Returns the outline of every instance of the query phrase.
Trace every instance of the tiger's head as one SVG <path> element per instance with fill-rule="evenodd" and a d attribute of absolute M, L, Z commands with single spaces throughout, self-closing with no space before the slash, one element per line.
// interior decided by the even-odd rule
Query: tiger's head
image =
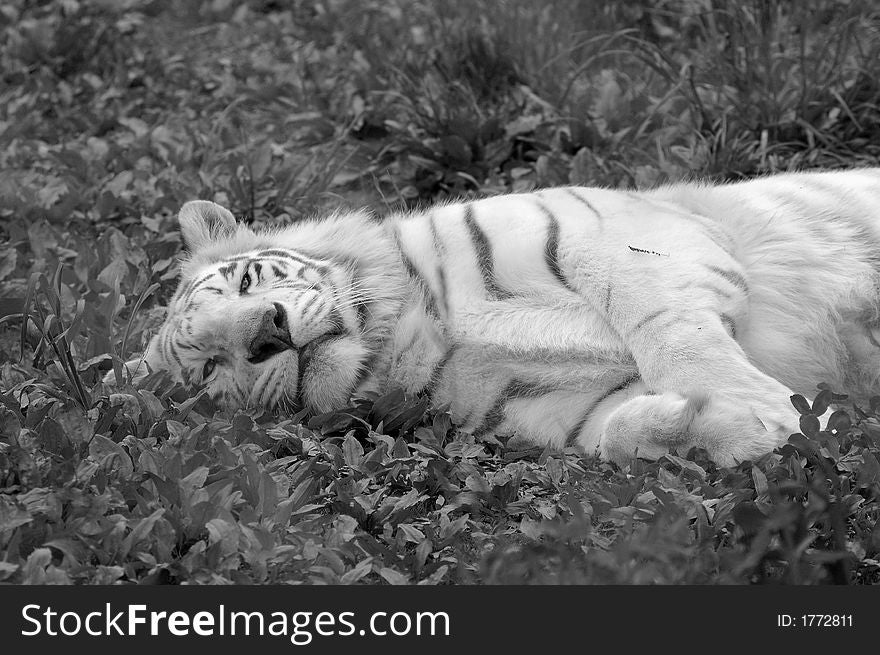
<path fill-rule="evenodd" d="M 400 261 L 389 246 L 383 228 L 364 213 L 340 215 L 317 221 L 307 221 L 279 230 L 256 232 L 236 222 L 230 211 L 210 201 L 186 202 L 179 214 L 181 236 L 188 253 L 182 264 L 182 276 L 159 332 L 153 337 L 142 358 L 125 363 L 135 380 L 146 375 L 148 369 L 165 371 L 188 387 L 204 386 L 212 397 L 228 407 L 261 407 L 291 412 L 303 407 L 320 413 L 346 404 L 354 390 L 369 377 L 384 346 L 400 306 L 402 291 Z M 104 381 L 116 381 L 112 371 Z"/>

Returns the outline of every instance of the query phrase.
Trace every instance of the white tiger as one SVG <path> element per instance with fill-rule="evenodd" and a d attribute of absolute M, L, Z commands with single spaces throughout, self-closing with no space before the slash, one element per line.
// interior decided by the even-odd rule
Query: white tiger
<path fill-rule="evenodd" d="M 619 462 L 700 446 L 723 466 L 765 454 L 800 429 L 789 397 L 795 392 L 810 396 L 822 380 L 860 402 L 879 391 L 880 357 L 880 168 L 837 172 L 795 173 L 718 186 L 683 183 L 640 192 L 569 187 L 448 204 L 378 220 L 365 212 L 340 214 L 259 233 L 235 222 L 231 212 L 209 201 L 187 202 L 179 212 L 180 229 L 189 253 L 165 322 L 143 356 L 151 369 L 165 369 L 187 385 L 206 385 L 209 393 L 231 406 L 263 406 L 289 413 L 303 406 L 319 413 L 345 405 L 353 394 L 394 384 L 429 395 L 435 407 L 448 407 L 455 422 L 478 434 L 512 434 L 540 445 L 575 446 Z"/>

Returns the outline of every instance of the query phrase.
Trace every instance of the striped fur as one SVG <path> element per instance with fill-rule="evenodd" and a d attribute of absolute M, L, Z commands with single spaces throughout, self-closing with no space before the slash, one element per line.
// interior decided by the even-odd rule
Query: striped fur
<path fill-rule="evenodd" d="M 642 192 L 566 187 L 437 206 L 425 212 L 394 215 L 379 223 L 361 212 L 305 222 L 279 230 L 255 233 L 236 223 L 227 210 L 203 200 L 185 204 L 180 216 L 182 234 L 190 252 L 166 321 L 144 356 L 151 367 L 167 369 L 189 385 L 206 384 L 210 392 L 231 405 L 324 411 L 345 404 L 353 393 L 397 384 L 430 395 L 435 406 L 448 407 L 455 421 L 476 434 L 514 434 L 538 444 L 573 445 L 618 461 L 696 446 L 706 447 L 719 463 L 728 464 L 767 452 L 798 430 L 798 417 L 788 400 L 793 391 L 809 396 L 821 380 L 861 401 L 877 392 L 880 372 L 880 168 L 839 172 L 787 174 L 729 185 L 678 184 Z"/>

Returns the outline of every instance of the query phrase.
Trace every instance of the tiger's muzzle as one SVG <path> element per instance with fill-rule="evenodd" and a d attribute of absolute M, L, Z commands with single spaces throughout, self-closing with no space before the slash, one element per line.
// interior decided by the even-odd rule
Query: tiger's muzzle
<path fill-rule="evenodd" d="M 286 309 L 280 304 L 275 302 L 263 314 L 256 332 L 249 343 L 247 361 L 252 364 L 259 364 L 282 352 L 295 348 L 291 339 Z"/>

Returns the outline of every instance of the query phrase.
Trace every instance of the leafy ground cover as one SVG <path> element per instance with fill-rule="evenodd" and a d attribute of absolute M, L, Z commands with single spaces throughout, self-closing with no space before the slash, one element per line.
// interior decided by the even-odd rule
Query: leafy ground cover
<path fill-rule="evenodd" d="M 754 583 L 872 583 L 880 580 L 880 399 L 856 408 L 825 388 L 812 404 L 797 398 L 803 433 L 763 459 L 720 470 L 699 451 L 618 467 L 569 452 L 516 451 L 496 439 L 465 436 L 423 401 L 393 390 L 319 417 L 231 413 L 154 375 L 139 388 L 106 389 L 99 379 L 113 364 L 142 348 L 174 286 L 180 244 L 173 215 L 186 199 L 212 197 L 255 224 L 293 221 L 318 212 L 365 205 L 382 212 L 454 197 L 572 183 L 634 187 L 697 176 L 719 181 L 785 169 L 876 164 L 880 155 L 880 16 L 871 2 L 825 0 L 722 3 L 705 0 L 411 2 L 359 1 L 11 0 L 0 7 L 0 532 L 0 581 L 15 583 Z"/>

